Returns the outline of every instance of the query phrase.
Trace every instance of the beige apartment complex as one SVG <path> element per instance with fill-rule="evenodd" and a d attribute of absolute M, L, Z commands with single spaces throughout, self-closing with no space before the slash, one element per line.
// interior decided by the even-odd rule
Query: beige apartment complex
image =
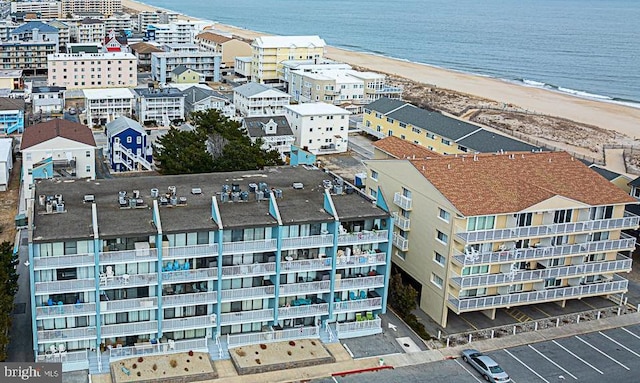
<path fill-rule="evenodd" d="M 639 217 L 625 213 L 625 205 L 636 201 L 579 161 L 564 152 L 517 152 L 513 153 L 443 156 L 394 137 L 378 141 L 374 160 L 365 161 L 368 168 L 367 193 L 383 201 L 394 217 L 393 263 L 419 292 L 421 309 L 442 326 L 446 326 L 449 316 L 480 311 L 493 320 L 498 310 L 549 302 L 564 306 L 567 300 L 626 293 L 628 281 L 619 274 L 631 271 L 631 253 L 635 247 L 635 239 L 622 231 L 638 227 Z"/>
<path fill-rule="evenodd" d="M 246 42 L 211 32 L 206 31 L 195 36 L 195 42 L 201 50 L 214 52 L 222 55 L 221 67 L 228 68 L 234 67 L 235 63 L 235 58 L 239 56 L 243 57 L 251 55 L 251 46 Z"/>
<path fill-rule="evenodd" d="M 69 13 L 84 13 L 97 12 L 107 16 L 112 15 L 115 13 L 122 12 L 122 5 L 121 0 L 62 0 L 61 3 L 62 14 L 65 15 Z"/>
<path fill-rule="evenodd" d="M 39 13 L 41 18 L 46 19 L 55 19 L 61 17 L 61 3 L 56 1 L 11 1 L 11 13 L 25 12 L 26 13 Z"/>
<path fill-rule="evenodd" d="M 47 56 L 48 86 L 63 86 L 69 89 L 102 88 L 111 87 L 133 87 L 137 85 L 137 57 L 130 53 L 118 52 L 110 52 L 106 53 L 53 54 Z"/>
<path fill-rule="evenodd" d="M 318 36 L 260 36 L 255 39 L 252 44 L 252 81 L 263 83 L 280 83 L 283 78 L 283 67 L 282 62 L 289 60 L 314 60 L 323 58 L 326 42 Z"/>

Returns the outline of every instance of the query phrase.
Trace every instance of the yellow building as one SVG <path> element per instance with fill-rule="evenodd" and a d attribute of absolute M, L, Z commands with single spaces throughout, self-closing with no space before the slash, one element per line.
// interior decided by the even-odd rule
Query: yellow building
<path fill-rule="evenodd" d="M 214 52 L 222 54 L 221 65 L 224 68 L 233 68 L 235 64 L 235 57 L 241 57 L 250 56 L 252 49 L 249 43 L 243 41 L 218 34 L 208 31 L 206 31 L 195 36 L 195 42 L 201 50 Z"/>
<path fill-rule="evenodd" d="M 384 139 L 376 143 L 376 159 L 365 161 L 368 168 L 367 192 L 387 206 L 394 217 L 393 262 L 419 292 L 421 309 L 442 326 L 446 326 L 449 316 L 479 311 L 494 319 L 498 310 L 553 301 L 564 307 L 567 300 L 626 293 L 627 281 L 618 274 L 631 271 L 631 253 L 635 247 L 635 238 L 625 234 L 621 230 L 638 228 L 639 217 L 625 214 L 625 205 L 636 201 L 585 165 L 564 152 L 556 152 L 435 156 L 418 152 L 414 158 L 409 147 L 390 150 Z"/>
<path fill-rule="evenodd" d="M 22 90 L 24 87 L 24 79 L 22 70 L 0 70 L 0 89 L 18 90 Z"/>
<path fill-rule="evenodd" d="M 171 83 L 199 83 L 204 81 L 203 75 L 183 65 L 180 65 L 171 71 Z"/>
<path fill-rule="evenodd" d="M 260 36 L 255 39 L 251 45 L 252 51 L 252 81 L 263 83 L 280 83 L 284 79 L 282 62 L 289 60 L 318 60 L 324 57 L 325 41 L 318 36 Z"/>

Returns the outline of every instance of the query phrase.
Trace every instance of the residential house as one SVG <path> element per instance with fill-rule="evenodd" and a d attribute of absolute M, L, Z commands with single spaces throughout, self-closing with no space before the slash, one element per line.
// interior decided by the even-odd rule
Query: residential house
<path fill-rule="evenodd" d="M 132 117 L 135 113 L 135 94 L 128 88 L 110 88 L 106 89 L 83 89 L 85 100 L 85 116 L 87 125 L 91 128 L 96 125 L 103 126 L 121 116 Z"/>
<path fill-rule="evenodd" d="M 0 138 L 0 191 L 7 191 L 9 187 L 11 172 L 13 168 L 13 138 Z"/>
<path fill-rule="evenodd" d="M 146 32 L 148 24 L 166 24 L 178 21 L 178 13 L 162 11 L 158 10 L 159 11 L 145 11 L 138 13 L 136 26 L 138 31 L 142 32 Z"/>
<path fill-rule="evenodd" d="M 206 86 L 191 86 L 181 90 L 185 97 L 185 115 L 189 116 L 191 113 L 213 109 L 217 110 L 227 117 L 232 119 L 235 115 L 235 106 L 228 98 Z"/>
<path fill-rule="evenodd" d="M 106 124 L 106 130 L 108 149 L 108 155 L 111 168 L 114 172 L 152 170 L 152 147 L 145 129 L 138 122 L 127 117 L 121 116 Z"/>
<path fill-rule="evenodd" d="M 252 56 L 239 56 L 235 58 L 234 69 L 234 74 L 240 78 L 247 80 L 251 80 L 252 70 Z"/>
<path fill-rule="evenodd" d="M 8 89 L 11 91 L 20 91 L 24 89 L 24 79 L 22 70 L 0 70 L 0 89 Z"/>
<path fill-rule="evenodd" d="M 220 67 L 221 55 L 217 53 L 199 51 L 196 45 L 192 44 L 172 44 L 164 46 L 165 52 L 151 52 L 151 72 L 153 80 L 158 81 L 162 84 L 166 84 L 171 78 L 171 71 L 180 65 L 184 65 L 204 76 L 204 81 L 211 81 L 216 82 L 220 81 Z"/>
<path fill-rule="evenodd" d="M 189 68 L 184 65 L 179 65 L 171 71 L 171 83 L 198 83 L 203 82 L 203 75 Z"/>
<path fill-rule="evenodd" d="M 251 56 L 252 50 L 250 44 L 241 40 L 208 31 L 205 31 L 195 36 L 195 43 L 199 46 L 201 50 L 219 53 L 222 55 L 221 62 L 221 67 L 226 68 L 224 69 L 234 68 L 236 57 L 244 57 Z"/>
<path fill-rule="evenodd" d="M 569 300 L 626 293 L 628 281 L 619 275 L 631 271 L 631 253 L 635 247 L 635 238 L 624 234 L 622 230 L 638 228 L 639 217 L 625 215 L 625 204 L 635 202 L 632 198 L 565 152 L 516 152 L 501 154 L 475 154 L 421 158 L 367 160 L 367 190 L 374 191 L 376 200 L 384 200 L 394 216 L 393 239 L 393 261 L 405 281 L 418 291 L 419 307 L 441 326 L 446 327 L 449 317 L 456 315 L 464 317 L 466 313 L 482 313 L 491 319 L 504 310 L 552 302 L 564 307 Z"/>
<path fill-rule="evenodd" d="M 236 110 L 241 116 L 246 117 L 270 116 L 281 115 L 284 113 L 284 107 L 289 105 L 291 96 L 286 93 L 262 84 L 251 82 L 242 85 L 233 89 L 234 93 L 233 100 Z"/>
<path fill-rule="evenodd" d="M 142 70 L 149 71 L 151 68 L 151 54 L 154 52 L 163 52 L 163 49 L 154 44 L 144 42 L 140 42 L 129 45 L 132 54 L 136 56 L 138 60 L 138 65 Z"/>
<path fill-rule="evenodd" d="M 84 18 L 75 28 L 75 36 L 76 42 L 81 43 L 103 43 L 106 33 L 104 21 L 100 20 L 91 18 Z"/>
<path fill-rule="evenodd" d="M 7 41 L 0 42 L 0 56 L 2 56 L 5 68 L 20 69 L 26 74 L 37 75 L 45 74 L 47 70 L 47 55 L 55 53 L 59 51 L 58 38 L 58 32 L 56 28 L 39 21 L 31 21 L 16 28 L 10 32 L 10 39 Z"/>
<path fill-rule="evenodd" d="M 112 15 L 116 13 L 121 13 L 123 9 L 121 0 L 61 0 L 61 10 L 63 15 L 72 14 L 94 12 L 102 14 L 106 16 Z"/>
<path fill-rule="evenodd" d="M 263 83 L 277 84 L 282 82 L 283 72 L 282 62 L 288 60 L 307 60 L 322 59 L 324 55 L 324 51 L 326 44 L 324 40 L 317 36 L 259 36 L 251 43 L 253 60 L 251 65 L 252 73 L 252 81 Z"/>
<path fill-rule="evenodd" d="M 0 97 L 0 133 L 8 134 L 17 133 L 22 133 L 24 130 L 24 125 L 25 101 L 21 98 Z"/>
<path fill-rule="evenodd" d="M 60 113 L 64 110 L 65 104 L 65 95 L 66 87 L 47 87 L 33 87 L 31 91 L 31 95 L 32 109 L 34 113 Z"/>
<path fill-rule="evenodd" d="M 48 86 L 64 86 L 68 89 L 75 89 L 121 87 L 132 87 L 137 85 L 137 59 L 133 54 L 122 52 L 109 52 L 105 53 L 56 54 L 47 56 L 48 68 Z"/>
<path fill-rule="evenodd" d="M 184 100 L 185 96 L 178 88 L 169 87 L 160 89 L 159 88 L 137 88 L 133 90 L 136 95 L 135 109 L 138 120 L 144 124 L 152 123 L 160 126 L 169 127 L 172 122 L 177 121 L 184 121 L 185 117 L 185 113 Z"/>
<path fill-rule="evenodd" d="M 283 115 L 279 116 L 257 117 L 245 117 L 242 124 L 252 142 L 256 142 L 260 138 L 263 143 L 261 148 L 267 150 L 277 150 L 283 160 L 290 156 L 291 147 L 295 142 L 296 137 L 293 133 L 286 118 Z"/>
<path fill-rule="evenodd" d="M 303 149 L 317 155 L 322 154 L 345 153 L 348 148 L 348 129 L 350 112 L 344 109 L 334 105 L 323 103 L 307 103 L 295 105 L 286 105 L 284 108 L 284 113 L 296 138 L 296 144 Z"/>
<path fill-rule="evenodd" d="M 223 353 L 240 345 L 304 339 L 341 339 L 382 333 L 380 314 L 386 312 L 390 270 L 389 213 L 361 194 L 340 192 L 349 185 L 318 169 L 285 167 L 273 169 L 240 172 L 105 179 L 76 183 L 37 182 L 36 197 L 30 205 L 29 272 L 37 282 L 31 285 L 33 344 L 35 359 L 40 362 L 57 357 L 45 355 L 51 344 L 65 347 L 62 369 L 98 371 L 97 352 L 102 362 L 110 364 L 120 359 L 115 352 L 101 352 L 100 344 L 109 345 L 127 355 L 152 340 L 167 339 L 166 354 L 208 350 L 207 345 L 224 336 Z M 273 328 L 268 339 L 264 337 L 264 328 Z M 336 187 L 316 188 L 324 182 Z"/>
<path fill-rule="evenodd" d="M 61 10 L 61 3 L 57 1 L 11 1 L 11 13 L 18 13 L 22 12 L 27 13 L 34 13 L 39 14 L 41 18 L 46 19 L 54 19 L 61 18 L 62 15 Z"/>

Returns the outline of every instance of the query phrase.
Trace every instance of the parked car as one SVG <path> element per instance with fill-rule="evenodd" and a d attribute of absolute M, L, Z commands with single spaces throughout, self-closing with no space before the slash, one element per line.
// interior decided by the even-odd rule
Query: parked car
<path fill-rule="evenodd" d="M 462 359 L 471 365 L 479 372 L 480 372 L 486 381 L 494 383 L 500 383 L 511 382 L 509 375 L 490 357 L 474 349 L 467 349 L 462 351 Z"/>

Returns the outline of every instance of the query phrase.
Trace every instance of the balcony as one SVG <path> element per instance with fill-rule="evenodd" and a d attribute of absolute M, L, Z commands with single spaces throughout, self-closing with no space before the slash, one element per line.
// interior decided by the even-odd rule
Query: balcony
<path fill-rule="evenodd" d="M 174 259 L 191 258 L 210 257 L 218 255 L 218 244 L 206 244 L 204 245 L 199 245 L 176 247 L 164 247 L 162 257 L 163 255 L 163 260 Z"/>
<path fill-rule="evenodd" d="M 401 194 L 403 193 L 397 191 L 394 195 L 394 199 L 393 200 L 394 204 L 395 204 L 403 209 L 408 211 L 412 210 L 412 199 Z"/>
<path fill-rule="evenodd" d="M 263 240 L 231 242 L 223 243 L 223 254 L 227 255 L 227 254 L 250 253 L 260 252 L 275 251 L 277 248 L 277 239 L 265 239 Z"/>
<path fill-rule="evenodd" d="M 120 300 L 100 301 L 100 313 L 103 314 L 117 312 L 140 310 L 149 310 L 157 308 L 157 297 L 149 297 L 145 298 L 127 299 Z"/>
<path fill-rule="evenodd" d="M 291 307 L 284 307 L 278 308 L 278 320 L 284 319 L 299 318 L 312 316 L 327 315 L 328 313 L 328 307 L 329 307 L 327 303 L 320 304 L 316 304 L 306 305 Z"/>
<path fill-rule="evenodd" d="M 459 251 L 454 251 L 454 261 L 461 266 L 494 263 L 510 263 L 529 260 L 553 258 L 557 257 L 591 253 L 606 252 L 620 250 L 625 250 L 632 251 L 635 247 L 636 239 L 623 233 L 622 239 L 598 241 L 578 244 L 520 249 L 513 249 L 494 252 L 476 252 L 465 254 Z"/>
<path fill-rule="evenodd" d="M 274 309 L 262 309 L 260 310 L 242 311 L 238 312 L 222 313 L 220 317 L 220 325 L 231 325 L 236 324 L 256 322 L 273 321 L 274 317 Z"/>
<path fill-rule="evenodd" d="M 95 315 L 96 309 L 95 303 L 77 303 L 75 304 L 59 305 L 36 307 L 36 319 L 47 319 L 59 317 L 65 317 L 81 315 Z"/>
<path fill-rule="evenodd" d="M 138 286 L 148 286 L 157 284 L 158 280 L 158 273 L 146 273 L 144 274 L 134 274 L 132 275 L 126 274 L 115 276 L 108 277 L 101 274 L 100 280 L 101 278 L 100 285 L 105 288 L 135 287 Z"/>
<path fill-rule="evenodd" d="M 343 339 L 378 334 L 382 333 L 381 321 L 380 317 L 372 320 L 366 320 L 353 322 L 339 323 L 336 324 L 336 331 L 338 339 Z"/>
<path fill-rule="evenodd" d="M 200 339 L 177 340 L 173 342 L 172 349 L 169 349 L 168 343 L 159 343 L 155 344 L 147 343 L 140 344 L 133 346 L 129 346 L 113 348 L 109 349 L 109 361 L 111 362 L 125 358 L 130 358 L 134 356 L 149 355 L 156 355 L 160 354 L 165 355 L 178 352 L 195 351 L 208 352 L 207 343 L 207 338 L 202 338 Z"/>
<path fill-rule="evenodd" d="M 308 236 L 298 237 L 282 238 L 282 250 L 307 248 L 329 247 L 333 246 L 333 234 L 324 234 L 322 235 Z"/>
<path fill-rule="evenodd" d="M 391 215 L 393 215 L 394 221 L 394 225 L 400 229 L 404 231 L 406 231 L 410 230 L 410 219 L 404 217 L 398 214 L 398 212 L 395 212 Z"/>
<path fill-rule="evenodd" d="M 336 291 L 340 290 L 357 289 L 375 288 L 384 286 L 384 276 L 381 275 L 377 276 L 373 276 L 350 278 L 336 280 L 335 285 L 335 289 Z"/>
<path fill-rule="evenodd" d="M 36 361 L 42 363 L 72 363 L 87 362 L 85 370 L 88 368 L 88 350 L 84 350 L 80 351 L 70 351 L 63 354 L 58 353 L 54 354 L 46 353 L 37 355 Z"/>
<path fill-rule="evenodd" d="M 397 248 L 402 251 L 408 251 L 409 248 L 408 243 L 408 239 L 404 238 L 399 234 L 394 232 L 393 237 L 393 245 Z"/>
<path fill-rule="evenodd" d="M 158 323 L 155 319 L 151 321 L 139 322 L 133 322 L 118 324 L 105 325 L 101 326 L 101 334 L 102 338 L 117 337 L 130 335 L 131 336 L 136 336 L 142 334 L 152 334 L 157 332 L 158 328 L 157 329 Z"/>
<path fill-rule="evenodd" d="M 242 300 L 248 299 L 265 298 L 273 298 L 275 290 L 275 286 L 271 285 L 272 286 L 266 286 L 246 288 L 221 290 L 221 300 L 224 302 Z"/>
<path fill-rule="evenodd" d="M 484 275 L 466 276 L 462 277 L 458 276 L 454 276 L 450 280 L 454 285 L 463 288 L 472 288 L 506 284 L 517 283 L 543 281 L 544 279 L 557 278 L 576 277 L 586 275 L 606 273 L 625 272 L 631 271 L 632 260 L 621 256 L 619 260 L 613 261 L 585 263 L 578 265 L 555 267 L 533 270 L 519 270 L 513 273 L 505 273 Z"/>
<path fill-rule="evenodd" d="M 338 237 L 338 245 L 360 244 L 369 243 L 373 243 L 388 242 L 388 230 L 377 230 L 375 231 L 365 231 L 354 233 L 340 234 Z"/>
<path fill-rule="evenodd" d="M 369 298 L 365 299 L 348 301 L 338 302 L 333 303 L 333 313 L 338 314 L 357 311 L 370 311 L 382 308 L 382 297 L 377 297 L 375 298 Z"/>
<path fill-rule="evenodd" d="M 182 318 L 166 319 L 162 321 L 162 327 L 163 331 L 179 331 L 199 328 L 203 328 L 212 327 L 216 326 L 216 317 L 214 313 L 209 315 L 198 316 Z"/>
<path fill-rule="evenodd" d="M 170 271 L 162 273 L 163 280 L 162 284 L 169 284 L 185 282 L 192 282 L 206 280 L 217 279 L 217 268 L 205 268 L 203 269 L 197 269 L 178 271 Z"/>
<path fill-rule="evenodd" d="M 628 216 L 623 218 L 606 219 L 563 223 L 535 226 L 518 227 L 457 233 L 458 238 L 467 243 L 514 240 L 525 238 L 538 237 L 546 237 L 596 231 L 633 229 L 637 228 L 640 221 L 640 216 Z"/>
<path fill-rule="evenodd" d="M 336 269 L 342 269 L 352 267 L 361 267 L 366 266 L 386 264 L 386 253 L 375 253 L 373 254 L 364 254 L 338 257 L 336 262 L 337 262 Z"/>
<path fill-rule="evenodd" d="M 252 333 L 231 334 L 227 335 L 227 344 L 229 348 L 261 343 L 269 343 L 300 339 L 312 339 L 319 338 L 319 327 L 302 327 L 298 328 L 288 329 L 283 330 Z"/>
<path fill-rule="evenodd" d="M 204 292 L 188 294 L 168 295 L 162 298 L 163 307 L 173 307 L 190 305 L 213 304 L 217 304 L 217 292 L 212 291 L 210 292 Z"/>
<path fill-rule="evenodd" d="M 465 312 L 530 304 L 542 303 L 570 299 L 582 298 L 590 296 L 607 295 L 627 292 L 628 280 L 615 275 L 613 281 L 583 285 L 550 289 L 528 292 L 508 294 L 474 298 L 459 299 L 450 294 L 448 300 L 449 306 L 458 314 Z"/>
<path fill-rule="evenodd" d="M 73 280 L 41 282 L 35 282 L 35 289 L 36 295 L 47 294 L 51 294 L 95 290 L 95 286 L 96 282 L 95 279 L 73 279 Z"/>
<path fill-rule="evenodd" d="M 99 253 L 100 263 L 102 264 L 127 263 L 147 261 L 153 261 L 157 260 L 157 249 L 153 248 L 145 248 L 143 249 L 101 252 Z"/>
<path fill-rule="evenodd" d="M 280 285 L 279 290 L 279 296 L 314 294 L 328 292 L 330 291 L 330 281 L 325 280 L 323 281 L 318 281 L 297 283 L 293 283 Z"/>
<path fill-rule="evenodd" d="M 96 327 L 77 327 L 79 328 L 74 328 L 50 330 L 39 330 L 37 333 L 38 343 L 48 343 L 52 341 L 61 341 L 80 340 L 87 339 L 91 340 L 96 338 Z"/>
<path fill-rule="evenodd" d="M 92 266 L 95 264 L 94 254 L 90 253 L 85 254 L 70 255 L 46 257 L 34 257 L 34 270 L 52 269 L 69 267 Z"/>
<path fill-rule="evenodd" d="M 332 268 L 332 258 L 321 258 L 319 259 L 309 259 L 290 261 L 283 261 L 281 264 L 281 271 L 285 273 L 291 272 L 306 271 L 327 270 Z"/>
<path fill-rule="evenodd" d="M 252 264 L 231 266 L 226 266 L 222 268 L 222 274 L 223 278 L 255 276 L 274 274 L 275 273 L 276 265 L 275 263 L 260 263 L 256 264 Z"/>

